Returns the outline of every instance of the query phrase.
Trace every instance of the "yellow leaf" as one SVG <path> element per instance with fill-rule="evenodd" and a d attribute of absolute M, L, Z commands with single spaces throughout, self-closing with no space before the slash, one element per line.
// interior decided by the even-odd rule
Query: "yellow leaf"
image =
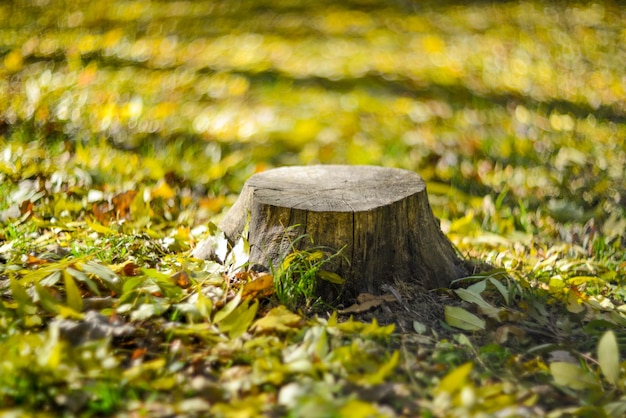
<path fill-rule="evenodd" d="M 572 313 L 579 313 L 585 310 L 585 306 L 580 303 L 579 298 L 576 291 L 571 290 L 568 292 L 567 309 L 568 311 Z"/>
<path fill-rule="evenodd" d="M 322 259 L 324 255 L 324 253 L 320 251 L 316 251 L 312 252 L 307 255 L 307 259 L 310 261 L 313 261 Z"/>
<path fill-rule="evenodd" d="M 39 303 L 43 309 L 47 311 L 55 314 L 59 314 L 59 306 L 62 306 L 56 298 L 44 287 L 38 284 L 35 284 L 35 290 L 39 299 Z"/>
<path fill-rule="evenodd" d="M 560 290 L 565 289 L 566 285 L 562 277 L 558 275 L 554 276 L 549 279 L 548 285 L 551 291 L 556 293 Z"/>
<path fill-rule="evenodd" d="M 333 311 L 327 322 L 327 326 L 330 327 L 336 327 L 338 322 L 337 319 L 337 311 Z M 626 305 L 624 305 L 625 309 L 626 312 Z"/>
<path fill-rule="evenodd" d="M 474 222 L 474 211 L 470 209 L 464 216 L 454 221 L 450 224 L 449 231 L 452 233 L 464 233 L 466 234 L 475 230 L 478 229 L 478 224 Z"/>
<path fill-rule="evenodd" d="M 337 329 L 342 332 L 349 334 L 357 333 L 361 332 L 366 325 L 365 323 L 359 321 L 355 321 L 353 317 L 351 316 L 348 321 L 346 321 L 336 324 Z"/>
<path fill-rule="evenodd" d="M 203 318 L 210 318 L 212 312 L 213 306 L 212 300 L 204 295 L 200 285 L 198 285 L 197 290 L 198 298 L 196 302 L 196 307 Z"/>
<path fill-rule="evenodd" d="M 151 198 L 157 198 L 170 199 L 175 196 L 175 190 L 170 187 L 166 181 L 160 180 L 156 186 L 152 189 L 151 194 Z"/>
<path fill-rule="evenodd" d="M 157 359 L 139 364 L 124 371 L 122 375 L 126 380 L 132 381 L 139 378 L 145 378 L 151 374 L 151 372 L 160 372 L 165 368 L 166 364 L 166 360 L 163 358 L 157 358 Z"/>
<path fill-rule="evenodd" d="M 470 373 L 473 368 L 473 362 L 467 362 L 462 365 L 454 369 L 445 376 L 440 382 L 435 390 L 436 393 L 440 393 L 444 392 L 452 394 L 456 392 L 462 388 L 466 383 Z"/>
<path fill-rule="evenodd" d="M 425 51 L 430 54 L 435 54 L 443 52 L 446 46 L 444 40 L 440 38 L 436 35 L 426 35 L 422 40 L 422 46 Z"/>
<path fill-rule="evenodd" d="M 109 235 L 117 235 L 116 231 L 101 224 L 97 222 L 93 222 L 86 218 L 86 222 L 89 228 L 95 232 L 102 234 Z"/>
<path fill-rule="evenodd" d="M 21 51 L 15 50 L 7 54 L 4 59 L 4 66 L 7 71 L 13 73 L 21 70 L 23 66 L 23 57 Z"/>
<path fill-rule="evenodd" d="M 51 331 L 46 344 L 39 348 L 37 354 L 37 361 L 39 365 L 52 369 L 57 369 L 61 363 L 63 356 L 63 344 L 59 340 L 58 335 L 58 331 Z"/>
<path fill-rule="evenodd" d="M 371 323 L 365 326 L 361 332 L 361 335 L 365 337 L 376 337 L 381 338 L 388 337 L 392 334 L 395 329 L 395 324 L 392 323 L 388 325 L 380 327 L 375 317 Z"/>
<path fill-rule="evenodd" d="M 360 384 L 375 385 L 384 383 L 386 379 L 396 368 L 398 364 L 400 356 L 398 351 L 395 351 L 389 361 L 379 367 L 376 372 L 358 379 Z"/>
<path fill-rule="evenodd" d="M 286 256 L 281 264 L 281 270 L 287 270 L 293 261 L 297 256 L 299 254 L 296 252 L 292 252 L 294 253 L 291 253 Z"/>
<path fill-rule="evenodd" d="M 241 300 L 242 296 L 241 291 L 235 295 L 235 297 L 231 300 L 219 311 L 215 315 L 213 322 L 216 324 L 223 320 L 233 312 L 239 304 Z"/>
<path fill-rule="evenodd" d="M 261 318 L 254 323 L 253 328 L 256 333 L 273 332 L 287 332 L 292 330 L 298 328 L 302 318 L 298 315 L 291 312 L 285 306 L 281 305 L 271 310 L 262 318 Z"/>
<path fill-rule="evenodd" d="M 321 270 L 322 271 L 318 271 L 317 275 L 322 279 L 329 282 L 336 284 L 343 284 L 345 281 L 342 277 L 335 273 L 327 271 Z"/>
<path fill-rule="evenodd" d="M 219 327 L 220 331 L 228 333 L 230 338 L 237 338 L 245 333 L 254 319 L 258 308 L 258 300 L 254 300 L 250 307 L 248 302 L 245 302 L 238 306 L 233 312 L 220 322 Z"/>
<path fill-rule="evenodd" d="M 272 275 L 267 273 L 259 275 L 251 281 L 243 285 L 242 296 L 244 299 L 248 299 L 262 297 L 267 297 L 275 292 L 274 284 Z"/>
<path fill-rule="evenodd" d="M 24 306 L 32 304 L 32 300 L 24 288 L 17 279 L 10 276 L 10 287 L 12 294 L 14 300 L 18 302 L 19 309 L 23 309 Z"/>
<path fill-rule="evenodd" d="M 339 417 L 361 418 L 365 418 L 381 416 L 376 407 L 370 403 L 355 399 L 351 399 L 343 405 L 339 412 Z"/>
<path fill-rule="evenodd" d="M 63 272 L 65 285 L 66 297 L 66 302 L 69 307 L 75 311 L 80 312 L 83 310 L 83 301 L 78 288 L 73 277 L 66 271 Z"/>

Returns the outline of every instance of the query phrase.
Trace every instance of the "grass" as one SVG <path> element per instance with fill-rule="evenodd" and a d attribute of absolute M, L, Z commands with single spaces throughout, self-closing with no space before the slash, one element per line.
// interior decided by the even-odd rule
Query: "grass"
<path fill-rule="evenodd" d="M 313 240 L 309 237 L 304 235 L 294 239 L 290 244 L 291 251 L 284 255 L 277 268 L 272 271 L 275 287 L 275 295 L 279 302 L 292 310 L 301 309 L 305 312 L 313 312 L 330 308 L 334 301 L 322 299 L 318 289 L 320 280 L 336 285 L 335 292 L 328 292 L 326 296 L 338 293 L 336 299 L 338 300 L 341 294 L 341 285 L 344 280 L 335 273 L 324 270 L 324 266 L 341 256 L 341 250 L 337 251 L 322 247 L 315 247 Z M 306 245 L 307 250 L 297 250 L 299 240 L 309 240 L 311 245 Z"/>
<path fill-rule="evenodd" d="M 0 4 L 0 142 L 0 411 L 14 415 L 117 416 L 439 416 L 622 416 L 626 413 L 625 210 L 624 10 L 612 3 L 483 2 L 393 3 L 356 0 L 338 4 L 319 0 L 302 6 L 286 2 L 108 2 L 105 8 L 99 2 L 52 2 Z M 315 294 L 316 279 L 338 255 L 323 249 L 293 252 L 268 278 L 245 270 L 246 246 L 236 247 L 224 261 L 192 259 L 188 251 L 207 236 L 220 240 L 216 225 L 251 175 L 274 166 L 317 163 L 372 164 L 416 170 L 427 183 L 430 203 L 445 233 L 463 255 L 489 263 L 498 270 L 462 280 L 445 289 L 390 303 L 352 317 L 321 309 Z M 79 338 L 65 330 L 73 325 L 87 330 Z M 106 316 L 108 327 L 91 318 L 94 311 Z M 446 307 L 456 307 L 456 322 L 445 316 Z M 475 330 L 453 326 L 470 321 Z"/>

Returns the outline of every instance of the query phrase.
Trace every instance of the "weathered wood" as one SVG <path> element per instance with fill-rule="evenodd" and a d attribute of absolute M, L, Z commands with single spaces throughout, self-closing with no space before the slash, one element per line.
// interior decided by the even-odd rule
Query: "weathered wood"
<path fill-rule="evenodd" d="M 246 183 L 238 199 L 219 226 L 230 240 L 236 240 L 243 230 L 249 214 L 250 263 L 276 266 L 280 259 L 295 248 L 300 249 L 310 244 L 310 240 L 297 240 L 302 234 L 311 237 L 315 246 L 323 246 L 338 250 L 343 248 L 342 257 L 335 258 L 329 268 L 346 279 L 343 296 L 352 297 L 362 292 L 380 294 L 382 285 L 409 282 L 426 289 L 448 286 L 451 281 L 467 274 L 453 247 L 441 231 L 429 205 L 424 181 L 415 173 L 407 170 L 369 166 L 320 165 L 316 166 L 278 168 L 254 175 Z"/>

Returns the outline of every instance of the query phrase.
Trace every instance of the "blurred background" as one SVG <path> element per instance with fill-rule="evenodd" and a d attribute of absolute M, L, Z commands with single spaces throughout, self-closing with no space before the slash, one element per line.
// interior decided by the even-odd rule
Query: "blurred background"
<path fill-rule="evenodd" d="M 399 1 L 355 0 L 341 2 L 321 0 L 158 1 L 14 0 L 0 3 L 0 136 L 14 132 L 85 143 L 102 140 L 130 153 L 161 153 L 161 172 L 171 172 L 192 182 L 203 193 L 217 199 L 212 210 L 217 213 L 250 174 L 274 166 L 323 163 L 374 164 L 416 170 L 428 183 L 436 205 L 438 194 L 447 197 L 438 208 L 443 215 L 458 215 L 470 205 L 485 205 L 484 196 L 516 205 L 523 200 L 526 210 L 545 206 L 557 220 L 579 222 L 623 213 L 626 194 L 624 182 L 626 155 L 626 10 L 616 2 L 474 1 Z M 137 172 L 136 181 L 155 175 Z"/>

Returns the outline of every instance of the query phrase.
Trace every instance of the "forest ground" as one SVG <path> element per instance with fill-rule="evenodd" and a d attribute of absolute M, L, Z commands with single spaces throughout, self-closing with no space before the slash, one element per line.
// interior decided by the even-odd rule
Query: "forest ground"
<path fill-rule="evenodd" d="M 7 416 L 69 416 L 366 417 L 377 416 L 618 417 L 626 415 L 626 209 L 626 50 L 626 11 L 614 2 L 440 2 L 324 1 L 110 1 L 16 0 L 0 4 L 0 227 L 0 410 Z M 250 175 L 277 166 L 319 163 L 372 164 L 416 170 L 426 181 L 431 204 L 444 232 L 464 257 L 487 263 L 495 268 L 455 282 L 448 288 L 417 295 L 401 288 L 403 302 L 381 298 L 369 309 L 349 315 L 318 304 L 313 292 L 277 292 L 276 284 L 313 277 L 324 268 L 316 252 L 286 256 L 282 267 L 268 276 L 246 271 L 246 241 L 242 238 L 231 249 L 215 227 Z M 189 252 L 206 237 L 215 237 L 217 258 L 207 261 L 194 259 Z"/>

